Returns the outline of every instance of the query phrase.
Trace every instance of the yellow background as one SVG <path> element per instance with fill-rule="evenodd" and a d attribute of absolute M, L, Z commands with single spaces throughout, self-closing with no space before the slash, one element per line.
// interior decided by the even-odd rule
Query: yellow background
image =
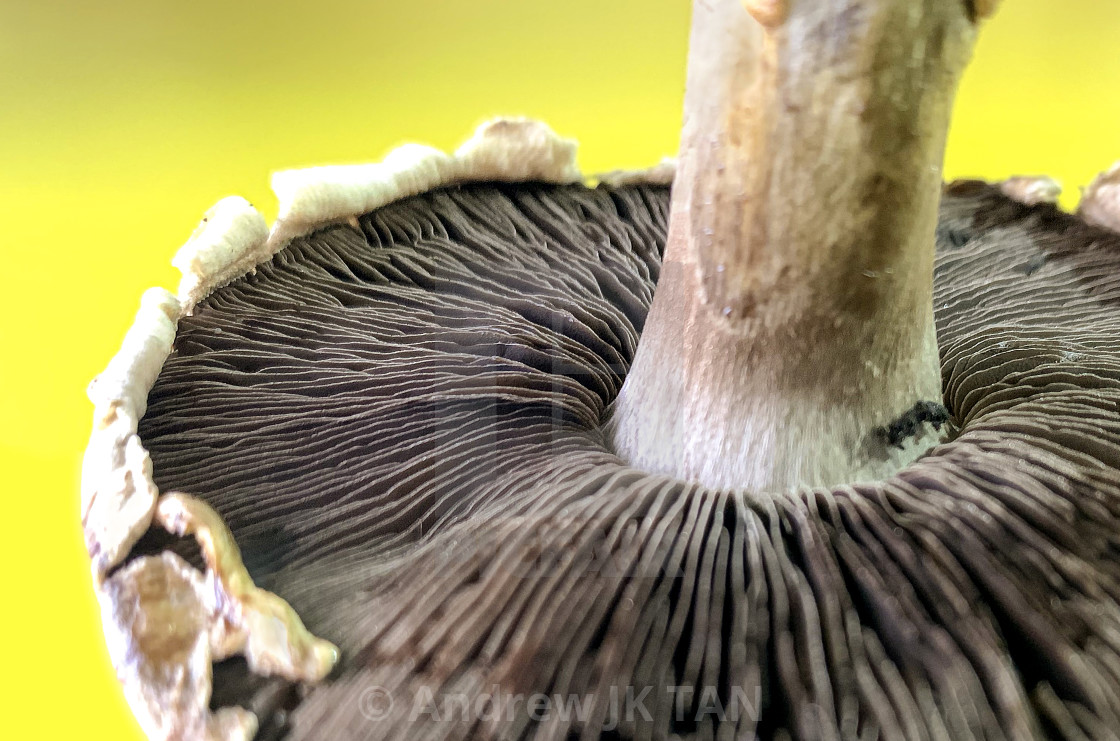
<path fill-rule="evenodd" d="M 146 287 L 178 284 L 168 260 L 210 204 L 229 193 L 243 194 L 271 218 L 276 214 L 267 174 L 276 169 L 312 164 L 371 160 L 405 138 L 451 148 L 484 116 L 502 112 L 528 113 L 581 140 L 584 171 L 649 164 L 675 149 L 683 84 L 688 0 L 328 0 L 237 4 L 228 0 L 121 0 L 105 2 L 0 0 L 0 384 L 3 414 L 0 432 L 3 658 L 7 683 L 0 737 L 139 739 L 107 662 L 78 522 L 77 473 L 91 413 L 83 388 L 115 351 Z M 1049 172 L 1067 184 L 1066 206 L 1076 205 L 1077 188 L 1120 156 L 1120 4 L 1111 0 L 1011 0 L 986 28 L 962 90 L 948 154 L 948 176 Z"/>

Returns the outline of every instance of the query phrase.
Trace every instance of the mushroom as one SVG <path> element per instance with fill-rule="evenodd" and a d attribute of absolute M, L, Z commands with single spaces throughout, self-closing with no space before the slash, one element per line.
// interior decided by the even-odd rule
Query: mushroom
<path fill-rule="evenodd" d="M 491 121 L 453 155 L 410 145 L 377 165 L 279 173 L 280 218 L 271 230 L 243 199 L 221 201 L 175 259 L 185 273 L 178 295 L 150 291 L 120 353 L 91 388 L 96 418 L 83 473 L 83 518 L 111 654 L 134 712 L 152 738 L 660 738 L 1113 739 L 1120 722 L 1120 250 L 1115 170 L 1088 191 L 1079 216 L 1060 212 L 1051 180 L 941 184 L 940 162 L 955 83 L 988 2 L 878 0 L 695 2 L 686 119 L 673 193 L 671 164 L 582 184 L 571 143 L 531 120 Z"/>

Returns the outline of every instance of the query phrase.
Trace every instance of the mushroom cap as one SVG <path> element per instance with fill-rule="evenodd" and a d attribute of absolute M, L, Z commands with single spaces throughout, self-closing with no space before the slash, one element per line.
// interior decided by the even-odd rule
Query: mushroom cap
<path fill-rule="evenodd" d="M 998 186 L 966 181 L 946 188 L 938 231 L 935 301 L 945 402 L 959 431 L 953 439 L 888 479 L 788 494 L 718 490 L 630 468 L 608 450 L 600 430 L 635 351 L 657 280 L 668 215 L 669 187 L 622 176 L 615 185 L 486 183 L 440 186 L 294 238 L 253 271 L 215 290 L 178 321 L 173 348 L 154 383 L 137 430 L 159 492 L 184 491 L 213 508 L 228 525 L 254 583 L 289 602 L 311 633 L 337 644 L 342 658 L 327 682 L 295 688 L 298 677 L 259 679 L 237 658 L 215 664 L 213 707 L 253 709 L 263 737 L 309 738 L 534 737 L 711 737 L 720 734 L 767 738 L 1106 738 L 1120 721 L 1120 236 L 1041 202 L 1017 202 Z M 176 574 L 203 561 L 193 547 L 153 529 L 132 548 L 129 570 L 157 558 Z M 527 698 L 543 695 L 548 711 L 532 713 Z"/>

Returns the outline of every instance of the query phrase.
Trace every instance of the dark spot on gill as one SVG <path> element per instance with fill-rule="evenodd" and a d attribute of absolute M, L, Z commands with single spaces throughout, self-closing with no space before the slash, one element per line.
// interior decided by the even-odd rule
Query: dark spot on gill
<path fill-rule="evenodd" d="M 1028 277 L 1034 274 L 1048 262 L 1049 256 L 1044 253 L 1037 255 L 1022 265 L 1016 268 L 1016 271 Z"/>
<path fill-rule="evenodd" d="M 958 249 L 964 247 L 972 240 L 973 236 L 971 232 L 965 229 L 957 228 L 948 225 L 942 224 L 936 228 L 936 240 L 938 245 L 944 248 L 951 249 Z"/>

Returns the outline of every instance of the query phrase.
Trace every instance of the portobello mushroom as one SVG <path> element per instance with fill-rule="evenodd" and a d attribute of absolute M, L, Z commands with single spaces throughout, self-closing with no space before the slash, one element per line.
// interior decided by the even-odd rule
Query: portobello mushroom
<path fill-rule="evenodd" d="M 134 713 L 152 738 L 418 739 L 422 738 L 1108 739 L 1120 729 L 1120 243 L 1115 170 L 1088 190 L 1078 216 L 1058 210 L 1051 180 L 941 183 L 940 166 L 952 95 L 978 25 L 994 4 L 962 0 L 696 1 L 680 164 L 582 182 L 571 143 L 531 120 L 491 121 L 453 155 L 409 145 L 376 166 L 319 168 L 276 175 L 281 217 L 272 228 L 242 199 L 219 202 L 174 261 L 185 271 L 178 296 L 153 288 L 117 356 L 90 388 L 96 417 L 83 473 L 83 519 L 110 650 Z"/>

